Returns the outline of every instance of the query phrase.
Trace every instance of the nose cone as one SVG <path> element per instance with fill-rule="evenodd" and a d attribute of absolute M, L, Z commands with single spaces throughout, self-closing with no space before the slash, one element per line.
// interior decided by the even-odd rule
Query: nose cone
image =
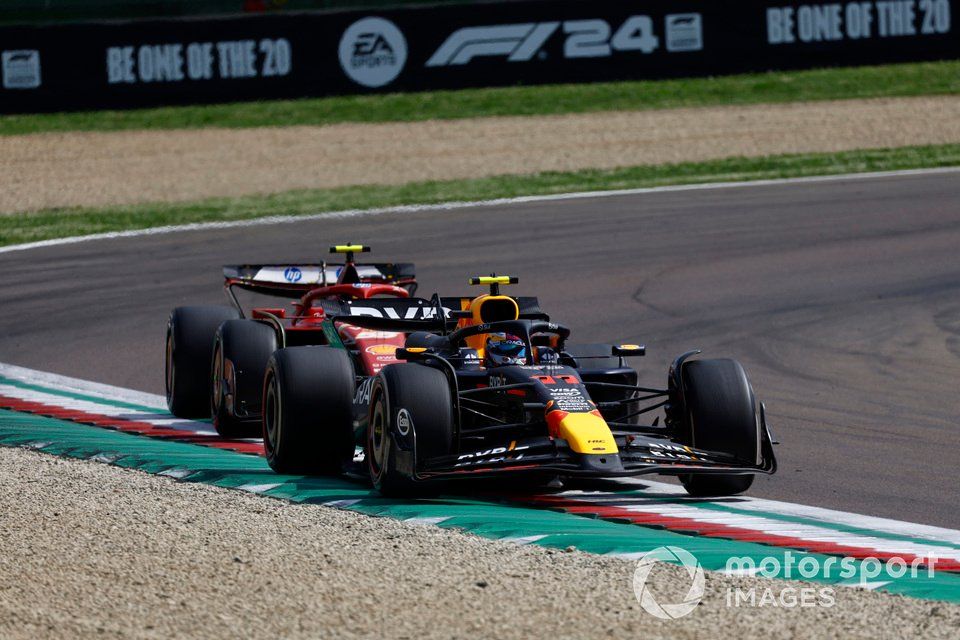
<path fill-rule="evenodd" d="M 618 454 L 618 448 L 609 427 L 598 411 L 572 413 L 559 410 L 554 410 L 547 414 L 547 421 L 550 435 L 556 438 L 561 438 L 566 440 L 572 451 L 583 454 Z"/>

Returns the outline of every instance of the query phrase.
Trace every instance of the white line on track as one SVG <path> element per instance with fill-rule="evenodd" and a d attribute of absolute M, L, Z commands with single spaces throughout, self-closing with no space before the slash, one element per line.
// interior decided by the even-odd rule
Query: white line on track
<path fill-rule="evenodd" d="M 251 227 L 331 219 L 339 219 L 391 214 L 454 210 L 472 207 L 484 207 L 531 203 L 663 193 L 800 184 L 823 183 L 853 180 L 869 180 L 896 177 L 934 175 L 960 172 L 960 167 L 941 167 L 935 168 L 844 174 L 733 182 L 721 182 L 641 188 L 524 196 L 476 201 L 461 201 L 424 205 L 408 205 L 368 209 L 355 209 L 325 212 L 298 216 L 274 216 L 245 220 L 185 224 L 53 239 L 0 247 L 0 254 L 49 247 L 92 241 L 145 236 L 194 231 Z"/>

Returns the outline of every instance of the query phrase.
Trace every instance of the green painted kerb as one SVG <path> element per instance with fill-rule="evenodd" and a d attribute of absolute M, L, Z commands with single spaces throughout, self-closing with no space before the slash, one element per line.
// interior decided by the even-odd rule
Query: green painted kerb
<path fill-rule="evenodd" d="M 440 527 L 458 529 L 495 540 L 543 535 L 535 544 L 557 548 L 573 546 L 582 551 L 603 554 L 639 554 L 660 546 L 677 545 L 693 553 L 706 569 L 723 570 L 729 557 L 749 557 L 759 564 L 761 558 L 776 557 L 783 563 L 786 550 L 763 545 L 695 536 L 510 504 L 461 496 L 415 501 L 384 500 L 362 484 L 350 480 L 278 475 L 271 471 L 262 458 L 198 445 L 145 437 L 0 409 L 0 445 L 28 447 L 56 455 L 107 462 L 124 467 L 227 488 L 250 488 L 259 485 L 275 485 L 262 494 L 301 503 L 322 503 L 345 501 L 339 506 L 370 515 L 406 519 L 412 518 L 441 519 Z M 885 591 L 915 597 L 960 602 L 960 576 L 941 572 L 932 577 L 901 577 L 880 588 Z M 796 562 L 808 555 L 818 559 L 822 567 L 827 556 L 790 551 Z M 820 575 L 810 580 L 831 583 L 839 580 Z"/>

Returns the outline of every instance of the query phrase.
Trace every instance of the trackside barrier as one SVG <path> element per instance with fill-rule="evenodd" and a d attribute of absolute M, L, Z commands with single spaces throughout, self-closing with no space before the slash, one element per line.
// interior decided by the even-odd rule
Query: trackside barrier
<path fill-rule="evenodd" d="M 284 13 L 252 16 L 90 22 L 47 26 L 0 26 L 0 113 L 137 107 L 380 92 L 417 91 L 487 86 L 702 76 L 748 72 L 960 58 L 960 37 L 954 23 L 960 10 L 960 0 L 859 0 L 840 2 L 791 3 L 780 0 L 648 0 L 640 4 L 614 0 L 535 1 L 431 6 L 369 11 Z"/>

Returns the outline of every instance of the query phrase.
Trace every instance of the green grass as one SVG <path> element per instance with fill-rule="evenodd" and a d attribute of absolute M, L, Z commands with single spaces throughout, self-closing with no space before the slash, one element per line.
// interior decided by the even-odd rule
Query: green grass
<path fill-rule="evenodd" d="M 736 158 L 705 162 L 642 166 L 610 170 L 590 170 L 567 173 L 554 172 L 523 176 L 502 176 L 478 179 L 413 183 L 400 186 L 361 186 L 322 190 L 300 190 L 265 196 L 210 199 L 186 203 L 152 204 L 96 209 L 71 208 L 0 216 L 0 246 L 54 238 L 186 223 L 239 220 L 275 215 L 301 215 L 325 211 L 373 208 L 409 204 L 421 204 L 579 191 L 603 190 L 726 181 L 737 181 L 960 165 L 960 144 L 953 144 L 824 154 L 806 154 L 751 158 Z"/>
<path fill-rule="evenodd" d="M 47 131 L 145 129 L 319 125 L 343 122 L 380 122 L 510 115 L 554 114 L 699 106 L 960 93 L 960 61 L 813 70 L 674 80 L 537 86 L 340 97 L 132 110 L 0 116 L 0 136 Z"/>

